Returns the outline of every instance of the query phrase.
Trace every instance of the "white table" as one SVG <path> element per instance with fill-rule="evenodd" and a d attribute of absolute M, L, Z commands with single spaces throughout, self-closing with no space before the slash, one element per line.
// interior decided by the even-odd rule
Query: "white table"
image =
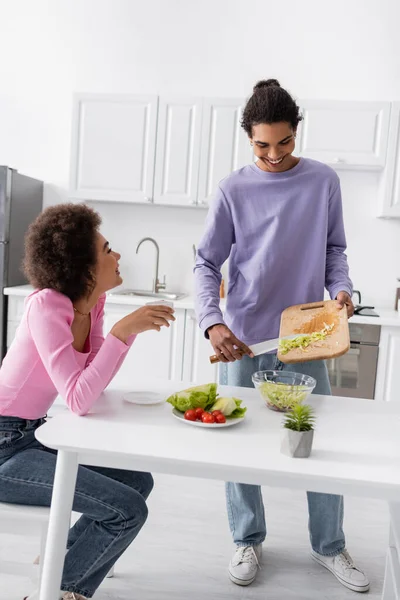
<path fill-rule="evenodd" d="M 40 594 L 40 600 L 55 600 L 59 591 L 78 465 L 83 464 L 290 488 L 330 493 L 357 495 L 388 501 L 391 517 L 391 526 L 383 600 L 400 600 L 400 404 L 345 398 L 313 396 L 311 402 L 316 409 L 317 419 L 313 453 L 309 459 L 292 459 L 280 453 L 280 426 L 282 415 L 269 410 L 263 404 L 255 390 L 244 388 L 224 388 L 220 386 L 220 395 L 233 395 L 242 399 L 248 408 L 246 419 L 237 426 L 215 430 L 195 428 L 172 417 L 170 405 L 138 406 L 123 401 L 123 391 L 107 390 L 87 417 L 78 417 L 67 411 L 53 418 L 37 430 L 37 437 L 44 445 L 58 450 L 58 455 Z M 136 384 L 133 391 L 149 390 L 162 393 L 165 397 L 182 387 L 182 382 L 156 381 L 149 384 Z"/>

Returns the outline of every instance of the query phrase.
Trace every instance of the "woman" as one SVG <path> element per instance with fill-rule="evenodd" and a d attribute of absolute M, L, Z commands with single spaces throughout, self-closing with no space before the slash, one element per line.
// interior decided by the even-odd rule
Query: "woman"
<path fill-rule="evenodd" d="M 248 345 L 278 337 L 281 313 L 287 306 L 323 300 L 325 286 L 341 308 L 346 304 L 349 317 L 354 312 L 351 300 L 352 286 L 348 271 L 339 177 L 330 167 L 316 161 L 293 156 L 297 126 L 301 119 L 298 106 L 287 91 L 281 88 L 278 81 L 272 79 L 257 83 L 243 113 L 242 125 L 250 140 L 257 162 L 238 170 L 221 182 L 209 212 L 205 233 L 199 246 L 195 272 L 198 322 L 222 362 L 220 380 L 223 384 L 252 387 L 251 375 L 254 371 L 273 369 L 292 369 L 280 363 L 275 353 L 253 357 Z M 310 539 L 313 559 L 333 573 L 343 585 L 355 591 L 362 592 L 369 590 L 369 582 L 364 573 L 356 567 L 346 549 L 343 528 L 343 498 L 335 495 L 308 493 Z M 263 502 L 259 486 L 228 483 L 226 487 L 230 527 L 237 547 L 229 566 L 230 580 L 239 585 L 250 585 L 256 577 L 266 530 Z M 295 370 L 312 376 L 318 381 L 314 393 L 331 394 L 325 362 L 298 363 Z M 229 287 L 224 318 L 219 307 L 220 268 L 229 255 Z"/>
<path fill-rule="evenodd" d="M 45 420 L 45 416 L 58 394 L 63 397 L 70 410 L 79 415 L 86 415 L 118 371 L 137 334 L 169 326 L 174 319 L 173 310 L 167 306 L 144 306 L 117 322 L 104 340 L 102 330 L 106 292 L 122 283 L 118 262 L 121 256 L 112 249 L 99 231 L 101 220 L 98 214 L 83 204 L 66 204 L 48 208 L 30 226 L 26 239 L 25 271 L 30 282 L 36 289 L 26 300 L 24 314 L 14 340 L 0 368 L 0 502 L 50 506 L 57 454 L 35 440 L 35 431 Z M 63 599 L 83 600 L 92 596 L 113 565 L 137 535 L 147 518 L 146 500 L 153 487 L 153 480 L 149 473 L 79 466 L 73 510 L 83 514 L 70 531 L 62 579 Z"/>

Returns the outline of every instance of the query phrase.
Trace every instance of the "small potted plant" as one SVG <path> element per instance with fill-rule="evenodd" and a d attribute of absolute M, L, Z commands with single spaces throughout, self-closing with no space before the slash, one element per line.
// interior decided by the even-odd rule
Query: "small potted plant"
<path fill-rule="evenodd" d="M 282 437 L 281 452 L 295 458 L 305 458 L 309 457 L 311 452 L 313 439 L 315 418 L 313 408 L 308 405 L 298 404 L 293 407 L 293 409 L 286 414 L 283 423 L 283 430 Z"/>

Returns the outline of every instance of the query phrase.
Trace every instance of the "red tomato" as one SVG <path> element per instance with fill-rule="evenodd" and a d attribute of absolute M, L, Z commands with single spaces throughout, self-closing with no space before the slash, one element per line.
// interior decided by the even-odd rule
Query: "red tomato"
<path fill-rule="evenodd" d="M 211 414 L 206 412 L 202 415 L 201 419 L 203 423 L 215 423 L 215 417 Z"/>
<path fill-rule="evenodd" d="M 197 419 L 196 413 L 194 409 L 188 409 L 184 414 L 184 418 L 187 420 L 194 421 L 198 420 Z"/>
<path fill-rule="evenodd" d="M 216 422 L 222 424 L 222 423 L 226 423 L 226 419 L 224 415 L 223 414 L 219 414 L 215 416 Z"/>
<path fill-rule="evenodd" d="M 200 408 L 196 408 L 195 411 L 196 417 L 197 419 L 201 419 L 202 414 L 205 412 L 203 408 L 199 407 Z"/>
<path fill-rule="evenodd" d="M 221 411 L 217 410 L 213 410 L 211 414 L 215 416 L 222 414 Z"/>

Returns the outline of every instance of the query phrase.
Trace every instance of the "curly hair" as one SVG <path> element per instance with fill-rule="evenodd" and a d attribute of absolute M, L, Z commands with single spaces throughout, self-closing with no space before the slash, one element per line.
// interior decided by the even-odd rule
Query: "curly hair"
<path fill-rule="evenodd" d="M 31 285 L 38 289 L 51 288 L 67 296 L 73 302 L 89 294 L 95 285 L 94 272 L 97 261 L 96 238 L 101 221 L 100 215 L 84 204 L 68 203 L 49 207 L 45 210 L 33 221 L 28 229 L 25 239 L 25 255 L 23 265 L 24 271 Z"/>
<path fill-rule="evenodd" d="M 279 82 L 276 79 L 260 80 L 254 87 L 252 96 L 248 100 L 244 109 L 241 124 L 247 134 L 251 139 L 253 126 L 263 123 L 268 124 L 282 122 L 288 122 L 295 130 L 303 117 L 300 115 L 299 108 L 294 100 L 288 92 L 280 86 Z"/>

